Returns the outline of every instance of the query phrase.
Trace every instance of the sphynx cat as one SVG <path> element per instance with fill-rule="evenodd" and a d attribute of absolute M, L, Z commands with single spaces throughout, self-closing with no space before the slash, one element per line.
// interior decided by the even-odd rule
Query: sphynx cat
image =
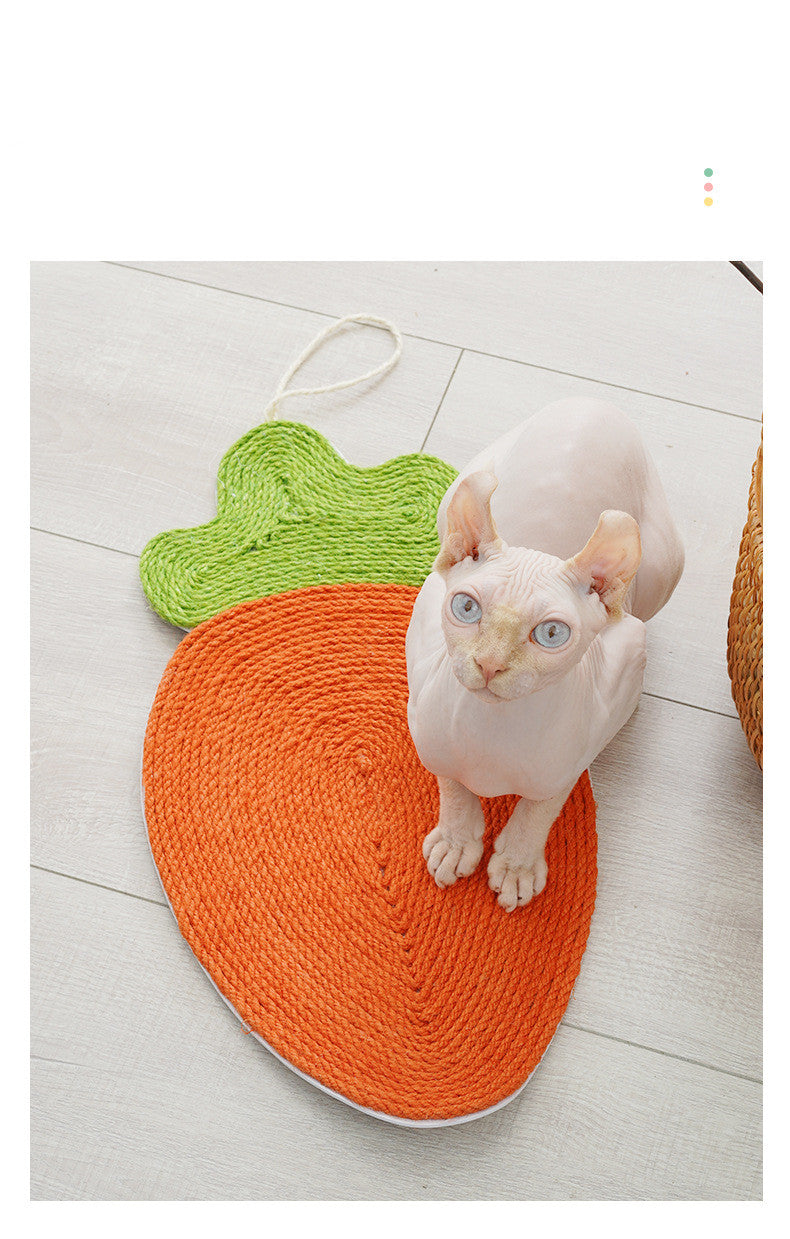
<path fill-rule="evenodd" d="M 409 691 L 408 722 L 419 758 L 438 779 L 440 806 L 438 822 L 423 841 L 428 870 L 441 889 L 474 872 L 483 854 L 484 819 L 479 798 L 515 794 L 521 798 L 495 843 L 488 869 L 489 884 L 506 912 L 525 905 L 545 888 L 548 873 L 544 853 L 549 832 L 578 778 L 632 715 L 641 693 L 645 663 L 645 623 L 667 603 L 682 573 L 685 555 L 657 472 L 633 423 L 613 405 L 594 399 L 567 399 L 553 403 L 497 440 L 462 471 L 442 500 L 437 521 L 441 550 L 416 600 L 406 640 Z"/>

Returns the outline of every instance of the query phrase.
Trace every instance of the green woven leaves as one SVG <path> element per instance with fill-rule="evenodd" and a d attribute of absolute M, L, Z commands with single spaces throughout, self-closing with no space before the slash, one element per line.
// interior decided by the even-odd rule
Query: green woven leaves
<path fill-rule="evenodd" d="M 159 534 L 146 545 L 140 561 L 141 582 L 154 609 L 171 623 L 188 628 L 240 602 L 311 585 L 356 582 L 422 585 L 437 553 L 436 513 L 441 499 L 457 472 L 438 458 L 417 454 L 401 456 L 369 469 L 347 464 L 320 433 L 302 424 L 276 420 L 251 430 L 227 452 L 219 467 L 217 517 L 203 526 Z"/>

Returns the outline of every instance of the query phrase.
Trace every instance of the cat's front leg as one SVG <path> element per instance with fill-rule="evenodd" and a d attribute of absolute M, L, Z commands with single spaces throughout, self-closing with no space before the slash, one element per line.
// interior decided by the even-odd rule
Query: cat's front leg
<path fill-rule="evenodd" d="M 484 819 L 480 799 L 460 783 L 448 778 L 438 777 L 440 808 L 438 824 L 426 837 L 423 843 L 423 853 L 429 872 L 441 889 L 451 885 L 459 878 L 468 876 L 476 869 L 483 852 Z"/>
<path fill-rule="evenodd" d="M 572 789 L 572 785 L 555 797 L 541 801 L 519 800 L 506 825 L 497 837 L 488 867 L 489 886 L 498 894 L 498 904 L 508 912 L 525 905 L 545 888 L 548 870 L 544 855 L 546 842 L 552 825 L 559 815 Z"/>

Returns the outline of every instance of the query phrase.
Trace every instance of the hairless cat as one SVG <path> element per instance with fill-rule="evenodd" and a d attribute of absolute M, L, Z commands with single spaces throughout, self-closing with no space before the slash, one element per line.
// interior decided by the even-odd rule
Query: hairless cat
<path fill-rule="evenodd" d="M 577 779 L 631 716 L 641 692 L 645 662 L 645 622 L 667 603 L 683 571 L 684 553 L 658 474 L 633 423 L 613 405 L 588 398 L 554 402 L 496 441 L 465 468 L 445 495 L 437 515 L 441 550 L 416 600 L 406 642 L 409 689 L 408 723 L 420 760 L 438 778 L 440 817 L 422 845 L 428 869 L 441 888 L 474 872 L 483 853 L 484 820 L 479 797 L 515 794 L 521 798 L 497 839 L 488 868 L 489 883 L 506 911 L 525 905 L 544 889 L 548 877 L 544 853 L 547 837 Z"/>

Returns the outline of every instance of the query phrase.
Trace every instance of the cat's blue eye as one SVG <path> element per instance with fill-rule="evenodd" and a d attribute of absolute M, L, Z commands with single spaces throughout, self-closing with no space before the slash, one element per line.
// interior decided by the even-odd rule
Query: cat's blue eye
<path fill-rule="evenodd" d="M 482 608 L 476 600 L 467 594 L 460 592 L 455 594 L 451 602 L 451 610 L 455 618 L 463 623 L 473 624 L 478 622 L 482 614 Z"/>
<path fill-rule="evenodd" d="M 535 642 L 546 649 L 558 648 L 566 644 L 570 637 L 571 633 L 570 627 L 562 621 L 549 620 L 543 622 L 536 626 L 531 635 Z"/>

